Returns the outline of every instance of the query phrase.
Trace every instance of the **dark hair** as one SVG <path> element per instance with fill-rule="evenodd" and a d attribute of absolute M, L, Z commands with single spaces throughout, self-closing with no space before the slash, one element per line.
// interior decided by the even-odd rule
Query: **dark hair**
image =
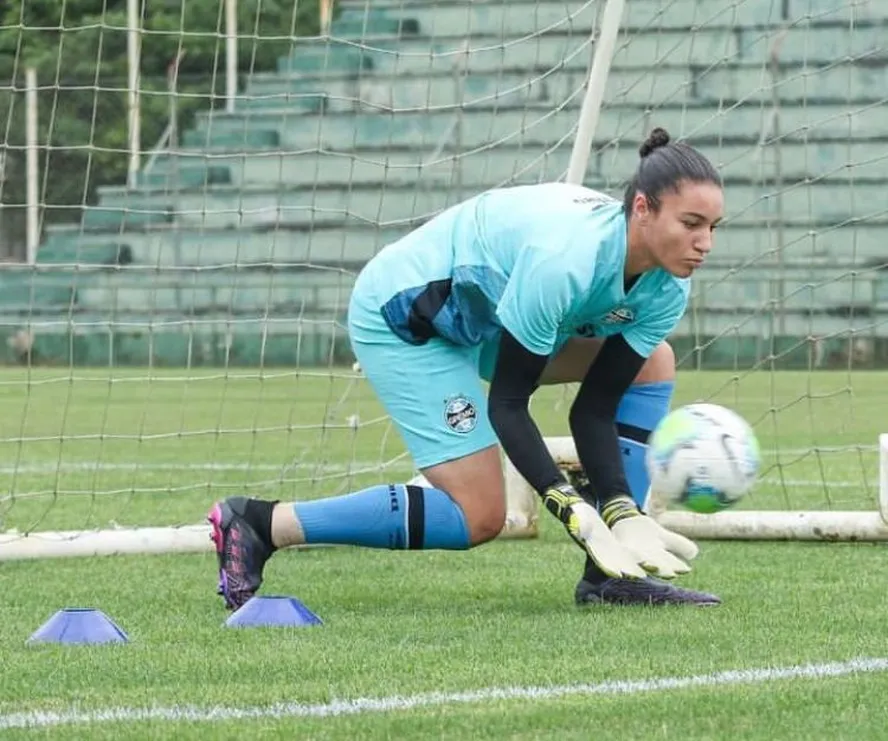
<path fill-rule="evenodd" d="M 624 197 L 624 207 L 627 218 L 631 215 L 633 201 L 637 192 L 643 193 L 654 211 L 658 210 L 660 205 L 659 196 L 667 189 L 677 190 L 681 181 L 708 182 L 722 187 L 721 177 L 708 159 L 698 151 L 689 145 L 681 142 L 673 142 L 668 132 L 660 127 L 654 129 L 640 147 L 639 152 L 641 160 L 633 177 L 627 186 Z"/>

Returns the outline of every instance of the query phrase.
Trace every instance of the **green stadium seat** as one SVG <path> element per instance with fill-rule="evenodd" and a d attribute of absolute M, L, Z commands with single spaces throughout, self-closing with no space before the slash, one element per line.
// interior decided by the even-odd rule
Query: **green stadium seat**
<path fill-rule="evenodd" d="M 140 172 L 136 182 L 139 187 L 150 189 L 175 190 L 182 188 L 199 188 L 214 185 L 226 185 L 232 183 L 232 175 L 229 168 L 222 166 L 199 163 L 186 165 L 174 163 L 168 160 L 159 160 L 157 166 L 149 172 Z"/>
<path fill-rule="evenodd" d="M 280 130 L 270 128 L 261 128 L 242 125 L 241 130 L 212 127 L 207 129 L 192 129 L 184 132 L 182 139 L 183 145 L 188 148 L 227 149 L 239 151 L 250 150 L 275 149 L 279 147 L 281 142 Z"/>
<path fill-rule="evenodd" d="M 89 275 L 60 270 L 37 270 L 25 267 L 4 266 L 0 271 L 0 314 L 37 315 L 67 313 L 76 305 L 78 288 L 89 282 Z"/>
<path fill-rule="evenodd" d="M 173 207 L 168 203 L 169 199 L 165 194 L 162 203 L 129 203 L 119 206 L 110 206 L 102 205 L 84 207 L 81 227 L 85 230 L 93 230 L 109 232 L 122 232 L 130 228 L 138 228 L 152 225 L 172 223 L 173 217 Z"/>
<path fill-rule="evenodd" d="M 399 0 L 377 1 L 373 5 L 375 12 L 394 16 L 408 14 L 416 23 L 420 33 L 432 36 L 463 36 L 469 28 L 474 36 L 501 36 L 517 38 L 534 35 L 542 28 L 558 33 L 569 32 L 589 37 L 595 27 L 600 7 L 585 0 L 567 0 L 563 2 L 537 2 L 533 0 L 514 0 L 508 3 L 477 2 L 472 4 L 420 3 L 412 2 L 406 7 Z M 728 27 L 758 26 L 769 23 L 779 23 L 782 19 L 771 0 L 747 0 L 735 6 L 716 3 L 701 6 L 700 0 L 670 0 L 667 13 L 660 2 L 642 0 L 627 4 L 623 20 L 623 28 L 639 31 L 663 29 L 677 29 L 683 31 L 693 26 Z M 821 0 L 824 5 L 829 2 L 835 5 L 834 0 Z"/>
<path fill-rule="evenodd" d="M 100 265 L 114 266 L 130 264 L 133 260 L 133 252 L 131 246 L 122 238 L 112 241 L 97 237 L 78 239 L 75 234 L 73 238 L 58 237 L 44 241 L 37 251 L 36 260 L 37 264 Z"/>
<path fill-rule="evenodd" d="M 346 38 L 360 40 L 372 37 L 401 37 L 418 34 L 420 30 L 420 23 L 414 18 L 401 18 L 391 15 L 387 9 L 362 9 L 343 9 L 338 17 L 331 25 L 331 35 L 338 38 Z"/>
<path fill-rule="evenodd" d="M 315 39 L 299 39 L 294 42 L 293 51 L 289 56 L 279 58 L 276 71 L 283 74 L 294 73 L 305 73 L 356 72 L 371 68 L 373 63 L 371 57 L 354 45 L 333 40 Z"/>

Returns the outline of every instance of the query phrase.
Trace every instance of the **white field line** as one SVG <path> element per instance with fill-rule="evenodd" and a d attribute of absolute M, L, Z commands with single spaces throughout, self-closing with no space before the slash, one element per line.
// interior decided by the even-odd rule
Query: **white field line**
<path fill-rule="evenodd" d="M 514 686 L 485 688 L 455 692 L 442 692 L 345 700 L 314 704 L 294 702 L 248 707 L 179 705 L 140 707 L 122 706 L 80 710 L 43 711 L 37 710 L 0 714 L 0 730 L 55 727 L 60 725 L 165 721 L 205 722 L 265 718 L 326 718 L 365 714 L 374 714 L 503 701 L 547 701 L 573 697 L 615 695 L 634 696 L 640 694 L 689 689 L 705 689 L 734 685 L 805 679 L 823 679 L 888 671 L 888 658 L 861 658 L 843 662 L 810 664 L 781 667 L 723 671 L 709 674 L 657 678 L 644 680 L 618 680 L 557 686 Z"/>

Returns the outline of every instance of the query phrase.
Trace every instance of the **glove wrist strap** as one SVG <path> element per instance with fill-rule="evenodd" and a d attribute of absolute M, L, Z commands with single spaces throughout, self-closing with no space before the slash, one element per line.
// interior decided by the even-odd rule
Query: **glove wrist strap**
<path fill-rule="evenodd" d="M 578 495 L 571 485 L 565 483 L 551 487 L 544 492 L 542 496 L 544 505 L 548 511 L 565 525 L 569 523 L 572 512 L 571 509 L 572 506 L 583 501 Z"/>
<path fill-rule="evenodd" d="M 641 513 L 634 501 L 629 495 L 619 495 L 608 500 L 601 510 L 601 516 L 607 526 L 611 528 L 618 523 L 624 520 L 639 516 Z"/>

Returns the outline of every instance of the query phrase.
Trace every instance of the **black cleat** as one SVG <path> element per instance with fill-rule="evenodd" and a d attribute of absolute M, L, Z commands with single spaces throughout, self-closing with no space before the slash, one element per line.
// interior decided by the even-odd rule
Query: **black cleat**
<path fill-rule="evenodd" d="M 245 518 L 248 497 L 238 496 L 216 503 L 208 514 L 207 519 L 212 527 L 211 538 L 215 544 L 219 563 L 219 576 L 218 593 L 222 595 L 228 609 L 238 609 L 254 595 L 261 585 L 264 565 L 275 549 L 264 542 Z"/>
<path fill-rule="evenodd" d="M 577 585 L 575 592 L 575 603 L 580 606 L 597 604 L 638 605 L 650 605 L 655 606 L 671 604 L 683 604 L 699 606 L 713 606 L 721 604 L 721 599 L 715 595 L 686 589 L 652 577 L 640 579 L 608 578 L 597 584 L 582 580 Z"/>

